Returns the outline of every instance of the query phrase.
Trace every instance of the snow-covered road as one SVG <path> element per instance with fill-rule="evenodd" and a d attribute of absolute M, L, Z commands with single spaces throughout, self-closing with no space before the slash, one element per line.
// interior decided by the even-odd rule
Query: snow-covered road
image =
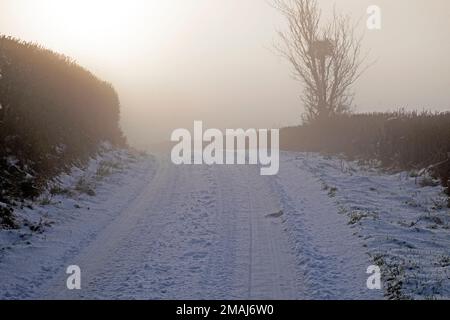
<path fill-rule="evenodd" d="M 338 214 L 338 210 L 320 183 L 308 169 L 299 168 L 290 157 L 282 157 L 280 174 L 274 177 L 260 176 L 256 166 L 208 166 L 204 165 L 174 166 L 162 156 L 140 167 L 133 174 L 119 175 L 104 185 L 100 186 L 95 199 L 83 199 L 75 217 L 58 222 L 41 237 L 12 248 L 0 260 L 0 294 L 3 298 L 86 299 L 231 299 L 382 298 L 382 291 L 366 289 L 366 269 L 372 263 L 348 225 L 345 217 Z M 66 287 L 66 267 L 77 264 L 81 269 L 82 289 L 69 291 Z M 66 209 L 61 215 L 68 214 Z"/>
<path fill-rule="evenodd" d="M 280 210 L 267 182 L 260 176 L 257 168 L 237 166 L 210 167 L 206 166 L 175 166 L 160 158 L 156 173 L 135 199 L 75 257 L 70 262 L 81 267 L 83 278 L 83 288 L 79 291 L 68 291 L 65 284 L 66 275 L 63 271 L 42 291 L 46 298 L 119 298 L 234 299 L 245 298 L 254 299 L 297 298 L 303 295 L 297 272 L 295 257 L 280 218 L 266 216 Z"/>

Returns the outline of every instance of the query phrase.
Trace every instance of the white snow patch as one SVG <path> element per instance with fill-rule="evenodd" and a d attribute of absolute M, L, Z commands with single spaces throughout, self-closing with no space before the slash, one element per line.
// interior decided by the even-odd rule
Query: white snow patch
<path fill-rule="evenodd" d="M 364 167 L 355 162 L 349 162 L 336 158 L 326 158 L 318 155 L 287 153 L 282 166 L 292 166 L 291 173 L 293 177 L 296 172 L 307 172 L 323 184 L 323 192 L 328 194 L 332 202 L 349 224 L 357 242 L 363 244 L 372 261 L 380 265 L 382 269 L 384 290 L 387 298 L 396 299 L 400 298 L 423 299 L 450 299 L 450 211 L 447 207 L 447 196 L 443 194 L 443 188 L 439 186 L 431 186 L 421 187 L 418 179 L 407 172 L 389 174 L 370 167 Z M 335 231 L 329 230 L 333 236 L 327 238 L 333 246 L 342 241 L 340 237 L 334 238 Z M 297 188 L 300 198 L 305 189 L 305 179 Z M 348 257 L 349 261 L 354 261 L 352 249 Z M 317 217 L 323 216 L 323 212 L 314 212 Z M 335 220 L 331 216 L 325 219 Z M 318 229 L 312 229 L 313 233 Z"/>
<path fill-rule="evenodd" d="M 91 241 L 99 231 L 107 225 L 109 221 L 119 214 L 124 205 L 133 199 L 145 182 L 145 177 L 153 175 L 154 171 L 154 159 L 131 153 L 127 150 L 115 150 L 105 145 L 100 155 L 90 160 L 86 168 L 74 168 L 68 173 L 61 174 L 43 195 L 36 202 L 29 202 L 21 209 L 15 209 L 15 214 L 23 227 L 17 230 L 0 230 L 0 298 L 7 299 L 19 299 L 42 298 L 40 287 L 53 278 L 58 271 L 64 269 L 71 264 L 71 259 Z M 77 183 L 82 177 L 95 192 L 97 196 L 93 197 L 76 190 Z M 111 167 L 110 175 L 98 170 L 103 167 Z M 130 184 L 128 188 L 120 188 L 125 181 Z"/>

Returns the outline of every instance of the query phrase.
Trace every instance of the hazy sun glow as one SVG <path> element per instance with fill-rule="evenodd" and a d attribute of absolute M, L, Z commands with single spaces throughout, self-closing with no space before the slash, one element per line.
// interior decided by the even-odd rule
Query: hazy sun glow
<path fill-rule="evenodd" d="M 158 36 L 158 30 L 164 27 L 166 31 L 170 31 L 170 23 L 164 20 L 164 2 L 155 0 L 134 0 L 130 1 L 118 0 L 64 0 L 23 0 L 11 2 L 12 10 L 20 14 L 23 18 L 22 22 L 29 30 L 32 23 L 36 38 L 46 38 L 45 43 L 54 49 L 64 52 L 72 52 L 77 51 L 82 54 L 87 52 L 108 53 L 107 57 L 115 57 L 129 54 L 131 46 L 135 50 L 137 45 L 143 40 L 138 38 L 144 35 L 151 38 Z M 153 41 L 145 41 L 146 46 Z"/>
<path fill-rule="evenodd" d="M 136 19 L 132 19 L 138 10 L 138 6 L 142 6 L 142 1 L 124 5 L 124 1 L 99 0 L 95 1 L 83 0 L 69 1 L 71 2 L 56 0 L 41 0 L 39 1 L 32 1 L 32 5 L 30 8 L 34 13 L 43 17 L 42 22 L 46 22 L 55 27 L 52 32 L 58 32 L 75 37 L 80 37 L 97 38 L 98 36 L 111 38 L 118 35 L 125 34 L 132 28 Z"/>

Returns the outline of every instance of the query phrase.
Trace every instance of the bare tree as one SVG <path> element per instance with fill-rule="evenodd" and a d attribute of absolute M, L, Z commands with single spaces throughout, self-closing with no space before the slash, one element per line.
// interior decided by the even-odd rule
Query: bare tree
<path fill-rule="evenodd" d="M 351 87 L 366 68 L 362 67 L 366 57 L 361 55 L 361 48 L 362 36 L 357 36 L 355 31 L 357 25 L 352 24 L 349 16 L 337 15 L 335 9 L 330 23 L 322 24 L 322 13 L 316 0 L 273 0 L 274 7 L 280 11 L 287 20 L 288 27 L 286 31 L 278 31 L 282 43 L 277 46 L 278 51 L 289 61 L 294 70 L 294 76 L 306 86 L 302 97 L 305 107 L 304 120 L 308 122 L 326 119 L 336 114 L 341 114 L 349 111 L 353 103 L 354 94 Z"/>

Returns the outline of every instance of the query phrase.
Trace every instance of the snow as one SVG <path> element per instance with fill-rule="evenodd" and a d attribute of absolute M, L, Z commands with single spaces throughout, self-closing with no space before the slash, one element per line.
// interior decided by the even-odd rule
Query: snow
<path fill-rule="evenodd" d="M 66 268 L 71 257 L 83 249 L 109 221 L 119 215 L 123 209 L 124 201 L 132 201 L 135 195 L 147 180 L 147 176 L 152 175 L 153 162 L 151 158 L 145 161 L 135 159 L 126 151 L 117 151 L 105 150 L 103 155 L 91 160 L 86 169 L 74 168 L 71 173 L 61 175 L 54 184 L 65 193 L 51 195 L 49 190 L 35 203 L 17 210 L 19 221 L 25 226 L 18 230 L 0 230 L 0 297 L 8 299 L 20 299 L 41 298 L 45 295 L 38 290 L 58 271 Z M 124 168 L 101 181 L 96 174 L 98 167 L 106 161 L 117 164 L 123 163 Z M 74 189 L 77 182 L 81 177 L 93 185 L 97 184 L 95 197 L 77 193 Z M 121 198 L 114 196 L 120 192 L 124 192 L 125 188 L 121 184 L 126 178 L 130 184 Z M 31 228 L 39 228 L 37 232 L 32 232 Z"/>
<path fill-rule="evenodd" d="M 322 183 L 330 188 L 336 189 L 333 193 L 333 202 L 343 215 L 347 217 L 354 233 L 363 244 L 371 258 L 381 266 L 384 277 L 384 288 L 388 298 L 431 299 L 450 299 L 450 211 L 447 207 L 447 198 L 443 193 L 443 188 L 436 186 L 420 187 L 420 179 L 407 172 L 392 174 L 384 173 L 372 168 L 361 166 L 354 162 L 347 162 L 341 159 L 327 159 L 320 156 L 303 154 L 290 157 L 297 167 L 310 172 Z"/>
<path fill-rule="evenodd" d="M 103 155 L 91 161 L 87 168 L 75 170 L 58 178 L 58 194 L 48 193 L 30 207 L 19 210 L 19 220 L 30 226 L 17 230 L 0 230 L 0 299 L 238 299 L 382 299 L 386 293 L 388 298 L 448 298 L 450 286 L 448 282 L 448 210 L 440 207 L 442 187 L 420 187 L 405 173 L 389 174 L 338 159 L 303 153 L 283 153 L 278 176 L 260 176 L 258 166 L 240 165 L 208 165 L 174 166 L 165 155 L 131 157 L 127 151 L 115 151 L 106 145 Z M 383 273 L 383 290 L 368 290 L 366 269 L 375 263 L 380 265 Z M 82 275 L 82 289 L 70 291 L 66 287 L 66 267 L 79 264 Z M 96 193 L 87 195 L 86 185 Z"/>
<path fill-rule="evenodd" d="M 281 208 L 286 214 L 286 226 L 291 239 L 291 243 L 295 244 L 295 250 L 298 263 L 304 279 L 304 290 L 308 299 L 372 299 L 383 298 L 380 291 L 368 290 L 366 283 L 368 277 L 366 273 L 368 266 L 373 265 L 358 238 L 354 236 L 352 231 L 347 224 L 347 218 L 339 214 L 338 208 L 323 188 L 323 186 L 307 165 L 303 161 L 304 155 L 290 156 L 282 155 L 280 166 L 280 173 L 275 182 L 274 192 L 278 192 L 281 203 Z"/>

